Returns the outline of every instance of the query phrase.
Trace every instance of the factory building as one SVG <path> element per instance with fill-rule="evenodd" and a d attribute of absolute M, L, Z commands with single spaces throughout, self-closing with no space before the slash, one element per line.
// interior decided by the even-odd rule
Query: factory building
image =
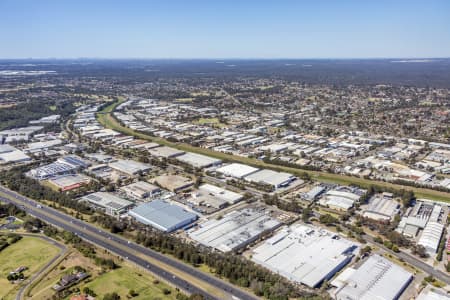
<path fill-rule="evenodd" d="M 222 161 L 220 159 L 216 159 L 211 157 L 199 154 L 187 152 L 187 153 L 181 155 L 175 158 L 181 162 L 189 165 L 197 169 L 201 169 L 221 164 Z"/>
<path fill-rule="evenodd" d="M 441 224 L 437 222 L 431 221 L 429 221 L 425 227 L 418 242 L 418 244 L 424 246 L 425 248 L 429 254 L 434 254 L 437 252 L 444 228 L 444 225 Z"/>
<path fill-rule="evenodd" d="M 279 221 L 273 218 L 263 209 L 246 208 L 241 210 L 229 212 L 220 219 L 212 219 L 200 225 L 198 229 L 193 230 L 188 233 L 190 238 L 205 246 L 211 247 L 223 252 L 233 251 L 241 248 L 256 240 L 263 234 L 273 230 L 281 225 Z"/>
<path fill-rule="evenodd" d="M 231 204 L 233 204 L 241 200 L 243 197 L 242 195 L 219 187 L 208 184 L 202 184 L 198 189 L 198 191 L 193 192 L 187 202 L 196 206 L 202 213 L 202 207 L 211 207 L 216 209 L 221 209 Z"/>
<path fill-rule="evenodd" d="M 368 206 L 363 212 L 363 216 L 372 219 L 376 220 L 389 221 L 399 212 L 400 206 L 398 202 L 394 200 L 391 193 L 383 193 L 374 196 L 371 198 Z"/>
<path fill-rule="evenodd" d="M 59 146 L 63 144 L 63 141 L 59 139 L 53 139 L 55 140 L 43 141 L 42 141 L 30 143 L 26 146 L 28 147 L 24 149 L 25 152 L 30 153 L 35 153 L 43 151 L 45 151 L 54 147 Z"/>
<path fill-rule="evenodd" d="M 160 146 L 162 147 L 159 147 L 148 149 L 148 152 L 153 156 L 165 158 L 173 158 L 181 155 L 185 153 L 186 152 L 177 149 L 165 146 Z"/>
<path fill-rule="evenodd" d="M 271 186 L 274 190 L 285 187 L 290 186 L 288 185 L 297 179 L 297 178 L 291 174 L 283 172 L 278 172 L 270 170 L 264 169 L 255 172 L 245 177 L 244 179 L 250 182 L 258 183 Z"/>
<path fill-rule="evenodd" d="M 36 132 L 44 128 L 43 126 L 27 126 L 29 127 L 24 127 L 13 129 L 11 129 L 0 131 L 0 144 L 3 143 L 8 143 L 16 141 L 28 141 L 34 132 Z"/>
<path fill-rule="evenodd" d="M 217 172 L 226 176 L 233 177 L 239 179 L 241 179 L 259 170 L 259 169 L 246 165 L 238 163 L 233 163 L 226 165 L 215 170 Z"/>
<path fill-rule="evenodd" d="M 138 174 L 141 173 L 145 173 L 151 170 L 151 166 L 148 164 L 143 163 L 132 160 L 117 160 L 117 161 L 109 163 L 109 167 L 110 167 L 118 172 L 125 174 L 129 176 L 133 176 Z"/>
<path fill-rule="evenodd" d="M 308 201 L 312 202 L 318 199 L 319 196 L 323 194 L 326 190 L 326 188 L 322 186 L 314 186 L 312 189 L 302 195 L 302 198 Z"/>
<path fill-rule="evenodd" d="M 49 179 L 49 178 L 60 175 L 72 174 L 76 171 L 83 169 L 89 166 L 90 164 L 81 158 L 75 155 L 71 155 L 69 156 L 61 157 L 56 161 L 52 163 L 33 169 L 28 172 L 28 175 L 36 179 L 41 180 Z"/>
<path fill-rule="evenodd" d="M 198 217 L 195 213 L 189 212 L 183 208 L 175 204 L 172 204 L 166 201 L 160 200 L 156 200 L 142 204 L 129 211 L 129 215 L 136 219 L 138 221 L 165 232 L 172 232 L 182 228 L 196 221 Z"/>
<path fill-rule="evenodd" d="M 353 207 L 354 203 L 359 200 L 361 196 L 352 192 L 344 190 L 333 189 L 325 193 L 323 197 L 319 201 L 320 204 L 336 210 L 345 211 Z"/>
<path fill-rule="evenodd" d="M 205 193 L 207 193 L 217 198 L 219 198 L 228 203 L 231 204 L 237 203 L 238 201 L 242 200 L 243 196 L 241 194 L 230 191 L 210 184 L 204 184 L 199 187 L 199 190 Z"/>
<path fill-rule="evenodd" d="M 104 210 L 106 214 L 113 216 L 118 216 L 124 213 L 133 206 L 133 203 L 129 201 L 119 197 L 113 194 L 104 192 L 97 192 L 82 197 L 81 200 L 86 201 L 95 207 Z"/>
<path fill-rule="evenodd" d="M 155 196 L 160 194 L 161 193 L 161 189 L 159 187 L 144 181 L 140 181 L 121 187 L 120 190 L 124 192 L 128 197 L 139 200 L 142 200 L 146 198 Z"/>
<path fill-rule="evenodd" d="M 78 188 L 89 183 L 92 179 L 82 174 L 66 174 L 68 175 L 63 175 L 54 177 L 50 179 L 49 180 L 50 183 L 56 186 L 59 190 L 63 191 L 67 191 Z"/>
<path fill-rule="evenodd" d="M 0 164 L 15 163 L 29 161 L 32 159 L 21 151 L 14 147 L 6 144 L 0 144 Z"/>
<path fill-rule="evenodd" d="M 340 300 L 374 300 L 372 299 L 387 300 L 398 299 L 413 279 L 413 275 L 399 266 L 393 263 L 387 259 L 376 254 L 369 257 L 358 269 L 350 268 L 347 269 L 330 283 L 338 288 L 335 293 L 335 299 Z"/>
<path fill-rule="evenodd" d="M 339 236 L 334 233 L 315 227 L 299 224 L 295 224 L 284 228 L 264 243 L 255 249 L 252 258 L 253 261 L 281 275 L 294 282 L 304 284 L 312 288 L 319 286 L 325 280 L 329 279 L 351 261 L 358 248 L 356 244 Z"/>

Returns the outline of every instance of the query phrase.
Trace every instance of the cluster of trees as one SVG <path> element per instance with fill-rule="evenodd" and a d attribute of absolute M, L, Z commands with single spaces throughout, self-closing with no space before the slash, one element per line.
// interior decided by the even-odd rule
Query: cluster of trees
<path fill-rule="evenodd" d="M 13 272 L 15 273 L 11 273 L 7 275 L 7 280 L 10 281 L 23 280 L 25 277 L 23 273 L 21 272 L 17 273 Z"/>
<path fill-rule="evenodd" d="M 71 244 L 82 254 L 86 257 L 93 259 L 96 264 L 104 268 L 112 270 L 117 268 L 118 266 L 113 259 L 110 259 L 97 256 L 95 249 L 92 245 L 84 241 L 78 236 L 71 232 L 63 231 L 58 234 L 64 239 L 65 243 Z"/>
<path fill-rule="evenodd" d="M 23 217 L 25 217 L 26 213 L 18 208 L 18 207 L 12 204 L 1 204 L 0 202 L 0 217 L 12 216 L 16 216 L 20 218 Z"/>
<path fill-rule="evenodd" d="M 274 205 L 278 208 L 282 210 L 298 213 L 302 213 L 302 208 L 298 202 L 298 201 L 294 200 L 290 200 L 290 201 L 282 199 L 280 199 L 277 195 L 273 194 L 275 195 L 264 194 L 263 196 L 263 200 L 265 204 L 270 205 Z"/>
<path fill-rule="evenodd" d="M 311 171 L 320 171 L 321 169 L 320 167 L 309 165 L 300 165 L 295 163 L 289 162 L 276 158 L 271 159 L 270 157 L 267 157 L 263 159 L 264 163 L 278 165 L 292 168 L 301 169 Z M 311 179 L 309 174 L 305 172 L 305 173 L 300 174 L 300 177 L 305 180 L 309 180 Z"/>
<path fill-rule="evenodd" d="M 258 296 L 263 296 L 268 299 L 275 299 L 279 300 L 288 299 L 291 297 L 308 297 L 317 295 L 306 292 L 301 292 L 292 284 L 277 274 L 274 274 L 268 270 L 255 264 L 251 261 L 231 253 L 226 254 L 213 251 L 208 248 L 200 247 L 152 229 L 148 228 L 145 230 L 139 230 L 135 241 L 145 246 L 160 252 L 168 253 L 178 258 L 195 266 L 205 264 L 220 277 L 228 279 L 232 283 L 242 287 L 249 288 Z"/>
<path fill-rule="evenodd" d="M 9 246 L 15 243 L 21 239 L 22 237 L 19 235 L 13 233 L 9 233 L 6 235 L 0 235 L 0 252 Z"/>
<path fill-rule="evenodd" d="M 436 258 L 437 261 L 442 261 L 443 255 L 443 253 L 446 247 L 446 242 L 447 242 L 446 238 L 447 234 L 447 230 L 445 228 L 441 239 L 441 240 L 439 244 L 438 250 Z"/>
<path fill-rule="evenodd" d="M 47 100 L 39 99 L 39 100 L 19 104 L 10 108 L 2 109 L 0 111 L 0 130 L 17 127 L 27 126 L 31 120 L 35 120 L 52 114 L 59 114 L 63 117 L 67 116 L 74 112 L 75 108 L 72 102 L 66 101 L 56 102 L 52 100 Z"/>
<path fill-rule="evenodd" d="M 400 198 L 404 207 L 408 207 L 412 206 L 413 203 L 416 198 L 413 191 L 409 190 L 401 189 L 397 189 L 383 186 L 375 185 L 370 185 L 367 190 L 366 195 L 363 196 L 363 200 L 369 200 L 369 198 L 373 195 L 377 193 L 386 192 L 391 193 L 396 197 Z"/>
<path fill-rule="evenodd" d="M 17 192 L 27 197 L 37 200 L 49 200 L 62 206 L 74 209 L 85 214 L 92 214 L 93 210 L 85 203 L 77 201 L 69 194 L 57 192 L 48 187 L 41 185 L 37 180 L 24 176 L 24 167 L 17 167 L 0 173 L 0 182 L 12 190 Z"/>

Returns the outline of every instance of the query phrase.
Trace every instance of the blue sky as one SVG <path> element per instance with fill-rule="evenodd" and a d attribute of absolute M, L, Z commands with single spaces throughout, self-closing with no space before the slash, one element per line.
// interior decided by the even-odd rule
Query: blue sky
<path fill-rule="evenodd" d="M 277 1 L 229 0 L 163 0 L 159 1 L 115 0 L 0 0 L 0 58 L 65 58 L 88 57 L 111 58 L 368 58 L 391 57 L 450 57 L 450 0 L 401 1 L 397 0 L 299 0 L 295 1 L 281 0 Z"/>

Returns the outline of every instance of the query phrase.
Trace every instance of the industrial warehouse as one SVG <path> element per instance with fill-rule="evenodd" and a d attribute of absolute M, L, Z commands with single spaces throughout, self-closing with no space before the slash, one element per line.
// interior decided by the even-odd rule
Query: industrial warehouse
<path fill-rule="evenodd" d="M 265 209 L 259 208 L 247 208 L 240 210 L 228 213 L 219 219 L 213 219 L 199 225 L 199 228 L 188 233 L 191 238 L 199 243 L 216 249 L 225 252 L 236 250 L 241 248 L 256 240 L 263 234 L 269 231 L 273 230 L 281 225 L 279 221 L 273 218 L 267 213 Z"/>
<path fill-rule="evenodd" d="M 156 200 L 142 204 L 129 211 L 129 215 L 133 217 L 138 221 L 165 232 L 171 232 L 188 225 L 197 220 L 198 216 L 194 213 L 186 211 L 185 209 L 177 205 L 161 200 Z"/>
<path fill-rule="evenodd" d="M 366 191 L 354 188 L 342 186 L 331 190 L 325 193 L 324 195 L 319 201 L 320 204 L 336 210 L 343 211 L 347 211 L 360 199 L 362 194 Z"/>
<path fill-rule="evenodd" d="M 384 193 L 375 195 L 370 199 L 369 204 L 367 208 L 363 210 L 363 216 L 376 220 L 384 220 L 388 221 L 392 219 L 398 212 L 400 207 L 399 203 L 393 199 L 392 193 L 388 193 Z"/>
<path fill-rule="evenodd" d="M 199 154 L 187 152 L 188 153 L 186 153 L 175 158 L 178 160 L 183 163 L 187 164 L 197 169 L 201 169 L 221 164 L 222 161 L 219 159 L 211 158 L 211 157 Z"/>
<path fill-rule="evenodd" d="M 131 160 L 117 160 L 117 161 L 109 163 L 109 167 L 110 167 L 118 172 L 122 173 L 129 176 L 133 176 L 138 174 L 147 172 L 151 170 L 151 166 L 147 164 Z"/>
<path fill-rule="evenodd" d="M 78 188 L 89 183 L 92 180 L 89 177 L 81 174 L 66 174 L 68 175 L 63 175 L 54 177 L 50 179 L 49 180 L 50 183 L 56 186 L 59 190 L 63 191 L 67 191 Z"/>
<path fill-rule="evenodd" d="M 238 163 L 233 163 L 226 165 L 215 170 L 217 172 L 226 176 L 235 178 L 240 179 L 241 179 L 259 170 L 259 169 L 246 165 Z"/>
<path fill-rule="evenodd" d="M 219 209 L 221 209 L 229 205 L 236 203 L 244 197 L 242 195 L 219 187 L 209 184 L 202 184 L 198 189 L 198 190 L 191 193 L 191 197 L 187 199 L 188 203 L 193 206 L 193 209 L 202 213 L 211 213 Z"/>
<path fill-rule="evenodd" d="M 325 280 L 329 279 L 351 261 L 358 248 L 356 244 L 333 233 L 322 229 L 299 224 L 297 224 L 284 228 L 253 251 L 252 260 L 261 265 L 295 282 L 304 284 L 310 287 L 315 287 L 321 284 Z"/>
<path fill-rule="evenodd" d="M 336 287 L 335 295 L 335 299 L 340 300 L 349 300 L 398 299 L 403 292 L 407 287 L 413 278 L 412 274 L 378 254 L 371 255 L 358 269 L 348 268 L 330 283 Z"/>
<path fill-rule="evenodd" d="M 87 167 L 91 164 L 80 157 L 73 155 L 71 156 L 67 156 L 60 158 L 56 161 L 47 165 L 42 166 L 32 169 L 28 173 L 28 175 L 33 178 L 40 180 L 44 180 L 58 175 L 70 174 Z"/>
<path fill-rule="evenodd" d="M 122 187 L 119 189 L 123 192 L 129 197 L 133 199 L 140 200 L 160 194 L 161 190 L 160 188 L 154 185 L 144 181 L 139 181 Z"/>
<path fill-rule="evenodd" d="M 256 183 L 267 185 L 271 187 L 275 190 L 279 188 L 286 187 L 297 178 L 291 174 L 284 172 L 278 172 L 270 170 L 264 169 L 255 172 L 245 177 L 245 180 Z"/>
<path fill-rule="evenodd" d="M 32 159 L 22 151 L 14 147 L 7 144 L 0 144 L 0 164 L 15 163 L 29 161 Z"/>
<path fill-rule="evenodd" d="M 104 210 L 106 214 L 113 216 L 118 216 L 124 213 L 133 206 L 133 203 L 127 200 L 121 198 L 113 194 L 105 192 L 98 192 L 89 194 L 81 198 L 82 201 L 86 201 L 90 204 L 97 208 Z"/>
<path fill-rule="evenodd" d="M 159 147 L 148 149 L 148 152 L 153 156 L 165 158 L 173 158 L 181 155 L 185 153 L 186 152 L 177 149 L 165 146 L 160 146 L 162 147 Z"/>

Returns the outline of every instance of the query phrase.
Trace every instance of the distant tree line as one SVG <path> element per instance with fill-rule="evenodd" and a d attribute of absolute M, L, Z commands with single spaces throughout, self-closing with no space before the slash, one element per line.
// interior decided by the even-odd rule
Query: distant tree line
<path fill-rule="evenodd" d="M 49 115 L 56 114 L 60 114 L 62 118 L 68 116 L 76 110 L 71 101 L 64 101 L 44 100 L 40 99 L 38 100 L 32 101 L 24 103 L 20 103 L 13 107 L 0 109 L 0 130 L 18 127 L 27 126 L 31 120 L 36 120 Z"/>

